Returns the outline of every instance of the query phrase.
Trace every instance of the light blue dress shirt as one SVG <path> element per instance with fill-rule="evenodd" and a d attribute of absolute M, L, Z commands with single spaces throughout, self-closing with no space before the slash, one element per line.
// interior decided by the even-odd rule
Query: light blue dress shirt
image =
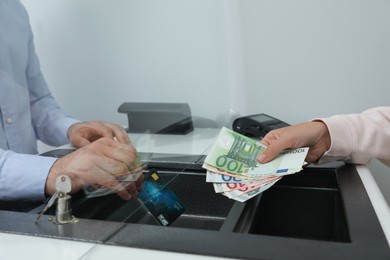
<path fill-rule="evenodd" d="M 58 105 L 49 90 L 40 69 L 39 62 L 35 52 L 32 33 L 27 12 L 20 2 L 16 0 L 0 0 L 0 200 L 25 199 L 40 200 L 45 198 L 45 184 L 48 172 L 56 159 L 37 155 L 37 139 L 41 140 L 47 144 L 56 146 L 68 143 L 67 130 L 70 126 L 78 121 L 68 116 Z"/>

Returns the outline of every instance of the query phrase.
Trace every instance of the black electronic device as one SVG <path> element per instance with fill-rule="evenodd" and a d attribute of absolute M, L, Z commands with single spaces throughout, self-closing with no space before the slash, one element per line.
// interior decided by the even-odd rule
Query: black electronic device
<path fill-rule="evenodd" d="M 171 134 L 184 135 L 194 130 L 190 106 L 186 103 L 162 103 L 140 102 L 125 102 L 118 107 L 118 112 L 127 114 L 129 125 L 126 130 L 130 133 L 140 133 L 163 134 Z"/>
<path fill-rule="evenodd" d="M 234 121 L 232 126 L 234 131 L 249 137 L 263 137 L 272 130 L 288 126 L 290 125 L 278 119 L 263 113 L 260 114 L 256 114 L 242 117 L 238 118 Z"/>

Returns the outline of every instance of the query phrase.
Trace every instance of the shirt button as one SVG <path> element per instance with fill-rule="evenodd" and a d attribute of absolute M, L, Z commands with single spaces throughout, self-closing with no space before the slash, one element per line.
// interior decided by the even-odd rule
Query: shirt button
<path fill-rule="evenodd" d="M 6 121 L 8 124 L 12 124 L 13 123 L 13 119 L 10 117 L 6 119 Z"/>

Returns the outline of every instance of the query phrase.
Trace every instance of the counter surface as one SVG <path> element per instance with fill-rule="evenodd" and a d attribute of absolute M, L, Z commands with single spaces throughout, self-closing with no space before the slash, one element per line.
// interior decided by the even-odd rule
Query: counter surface
<path fill-rule="evenodd" d="M 0 233 L 0 249 L 1 253 L 0 258 L 5 257 L 9 259 L 29 259 L 27 258 L 52 259 L 54 255 L 56 259 L 106 259 L 109 257 L 140 257 L 147 259 L 154 257 L 159 259 L 167 257 L 171 259 L 205 259 L 218 259 L 218 257 L 204 256 L 170 252 L 100 244 L 96 243 L 72 241 L 59 239 L 7 233 Z M 147 135 L 132 134 L 131 138 L 138 151 L 143 152 L 150 152 L 151 148 L 156 153 L 174 153 L 179 151 L 183 154 L 206 154 L 214 141 L 219 130 L 213 129 L 198 129 L 185 136 L 151 135 Z M 390 210 L 379 189 L 369 169 L 365 166 L 356 166 L 357 171 L 362 181 L 389 244 L 390 246 Z M 62 148 L 69 148 L 69 146 L 65 146 Z"/>

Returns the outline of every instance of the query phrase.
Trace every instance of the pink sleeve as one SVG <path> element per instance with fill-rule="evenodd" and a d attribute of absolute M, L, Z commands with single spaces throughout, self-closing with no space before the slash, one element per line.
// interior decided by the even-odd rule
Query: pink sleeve
<path fill-rule="evenodd" d="M 335 160 L 343 160 L 350 163 L 361 164 L 366 164 L 372 159 L 378 159 L 390 167 L 390 107 L 377 107 L 365 111 L 360 114 L 337 115 L 324 119 L 314 119 L 323 121 L 327 126 L 329 130 L 331 138 L 331 147 L 323 156 L 318 163 L 323 163 Z"/>

